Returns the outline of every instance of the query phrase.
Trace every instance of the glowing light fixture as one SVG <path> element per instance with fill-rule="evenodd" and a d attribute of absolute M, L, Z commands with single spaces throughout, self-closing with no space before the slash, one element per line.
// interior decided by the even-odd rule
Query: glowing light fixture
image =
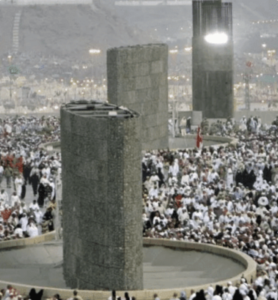
<path fill-rule="evenodd" d="M 226 33 L 220 32 L 214 32 L 216 33 L 211 33 L 205 36 L 205 40 L 207 43 L 214 44 L 226 44 L 228 41 L 228 35 Z"/>
<path fill-rule="evenodd" d="M 100 54 L 101 52 L 101 50 L 99 49 L 90 49 L 89 52 L 91 54 Z"/>
<path fill-rule="evenodd" d="M 172 54 L 178 53 L 178 50 L 176 49 L 172 49 L 174 50 L 170 50 L 169 53 Z"/>

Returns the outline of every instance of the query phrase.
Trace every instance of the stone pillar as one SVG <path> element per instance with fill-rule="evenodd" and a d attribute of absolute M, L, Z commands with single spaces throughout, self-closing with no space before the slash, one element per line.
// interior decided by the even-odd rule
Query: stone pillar
<path fill-rule="evenodd" d="M 119 106 L 124 106 L 134 110 L 140 114 L 142 118 L 142 149 L 147 150 L 159 149 L 168 147 L 168 46 L 164 44 L 151 44 L 149 45 L 143 45 L 128 47 L 115 48 L 108 50 L 107 55 L 108 100 L 109 102 Z"/>
<path fill-rule="evenodd" d="M 64 256 L 64 276 L 67 286 L 71 288 L 99 290 L 137 290 L 143 288 L 142 260 L 142 223 L 141 219 L 142 207 L 141 192 L 142 188 L 141 171 L 141 135 L 140 118 L 137 113 L 118 109 L 113 105 L 103 104 L 85 104 L 77 101 L 75 104 L 68 104 L 61 108 L 61 137 L 63 192 L 63 232 L 64 244 L 63 248 Z"/>
<path fill-rule="evenodd" d="M 192 55 L 192 73 L 193 111 L 203 111 L 203 117 L 210 118 L 224 118 L 233 117 L 233 40 L 232 17 L 232 3 L 222 3 L 220 0 L 197 1 L 193 0 L 193 35 L 192 44 L 193 48 Z M 225 33 L 228 37 L 228 41 L 222 44 L 210 43 L 205 40 L 205 36 L 216 33 Z"/>
<path fill-rule="evenodd" d="M 200 126 L 203 118 L 202 116 L 202 112 L 198 111 L 192 111 L 192 125 L 196 126 Z"/>

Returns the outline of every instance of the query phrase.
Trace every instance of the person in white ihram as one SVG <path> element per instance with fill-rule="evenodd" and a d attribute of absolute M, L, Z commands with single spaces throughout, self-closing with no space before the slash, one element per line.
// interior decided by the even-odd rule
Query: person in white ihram
<path fill-rule="evenodd" d="M 21 202 L 19 196 L 15 193 L 17 192 L 13 192 L 12 196 L 11 197 L 11 201 L 10 199 L 11 205 L 12 207 L 16 205 L 16 204 L 20 204 Z"/>
<path fill-rule="evenodd" d="M 35 226 L 34 222 L 30 222 L 30 224 L 28 224 L 26 230 L 27 228 L 27 232 L 30 238 L 35 237 L 39 235 L 38 229 L 36 225 Z"/>
<path fill-rule="evenodd" d="M 9 203 L 9 198 L 8 193 L 4 190 L 6 189 L 2 189 L 0 193 L 0 202 L 2 199 L 4 203 L 7 204 Z"/>
<path fill-rule="evenodd" d="M 23 179 L 22 178 L 19 174 L 14 181 L 15 185 L 16 193 L 18 197 L 20 197 L 22 192 Z"/>
<path fill-rule="evenodd" d="M 11 124 L 5 123 L 4 128 L 6 132 L 6 133 L 10 135 L 12 132 L 12 127 L 9 125 Z"/>
<path fill-rule="evenodd" d="M 233 172 L 231 168 L 228 168 L 227 172 L 226 181 L 226 185 L 229 190 L 231 190 L 232 185 L 233 187 L 234 180 L 233 176 Z"/>

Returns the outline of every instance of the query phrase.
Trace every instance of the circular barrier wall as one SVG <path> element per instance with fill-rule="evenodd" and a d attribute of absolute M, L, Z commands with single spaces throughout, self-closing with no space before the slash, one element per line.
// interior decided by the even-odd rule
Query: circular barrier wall
<path fill-rule="evenodd" d="M 186 251 L 195 251 L 198 255 L 211 254 L 220 257 L 228 258 L 233 263 L 241 265 L 243 271 L 231 278 L 226 278 L 220 281 L 214 282 L 208 282 L 205 284 L 190 286 L 182 286 L 173 288 L 161 289 L 149 289 L 134 291 L 129 291 L 129 294 L 135 297 L 139 300 L 147 299 L 151 299 L 154 293 L 158 294 L 160 299 L 163 300 L 170 299 L 175 292 L 185 291 L 189 296 L 192 289 L 196 290 L 205 289 L 210 285 L 214 286 L 218 284 L 221 285 L 226 285 L 227 281 L 232 281 L 234 284 L 239 281 L 242 275 L 249 281 L 252 277 L 255 278 L 257 265 L 253 259 L 242 252 L 212 245 L 186 242 L 182 241 L 174 241 L 166 239 L 152 239 L 144 238 L 144 247 L 163 247 L 167 249 L 171 249 L 179 252 Z M 44 297 L 50 297 L 59 292 L 61 298 L 68 298 L 72 296 L 72 290 L 42 286 L 36 286 L 17 283 L 10 281 L 2 281 L 0 277 L 0 288 L 5 288 L 8 284 L 12 284 L 18 291 L 24 295 L 28 294 L 31 288 L 40 289 L 44 289 Z M 0 242 L 0 252 L 13 249 L 22 249 L 31 246 L 49 242 L 55 240 L 55 232 L 54 232 L 34 238 Z M 79 293 L 84 299 L 93 299 L 103 300 L 108 298 L 112 294 L 108 291 L 87 291 L 80 290 Z M 116 295 L 123 296 L 125 291 L 119 291 Z M 215 269 L 220 267 L 217 264 L 217 257 L 215 257 Z M 211 270 L 212 274 L 214 270 L 212 266 Z M 223 268 L 227 268 L 227 266 L 223 266 Z"/>
<path fill-rule="evenodd" d="M 209 282 L 204 284 L 188 286 L 182 285 L 179 287 L 160 289 L 147 289 L 128 292 L 138 300 L 151 299 L 154 293 L 158 294 L 160 299 L 163 300 L 170 299 L 175 292 L 185 291 L 189 296 L 192 289 L 196 290 L 205 289 L 210 285 L 214 286 L 218 284 L 221 285 L 226 285 L 227 281 L 232 281 L 234 284 L 239 281 L 242 275 L 249 281 L 256 276 L 256 264 L 253 259 L 241 252 L 216 246 L 206 244 L 192 243 L 180 241 L 175 241 L 164 239 L 144 239 L 144 247 L 163 247 L 168 249 L 172 249 L 176 251 L 191 251 L 198 252 L 203 254 L 208 253 L 220 257 L 224 257 L 233 261 L 243 267 L 243 271 L 231 278 L 226 278 L 220 281 L 214 282 Z M 0 277 L 0 288 L 4 288 L 7 284 L 11 284 L 23 294 L 28 294 L 31 288 L 44 289 L 44 297 L 50 297 L 57 293 L 59 293 L 62 298 L 68 298 L 72 296 L 72 290 L 42 286 L 36 286 L 5 281 L 1 281 Z M 55 232 L 33 238 L 12 241 L 8 241 L 0 243 L 0 251 L 4 251 L 9 249 L 22 248 L 55 240 Z M 225 146 L 230 144 L 234 144 L 238 141 L 229 137 L 209 136 L 203 136 L 204 146 L 217 145 L 221 145 Z M 172 143 L 172 149 L 187 148 L 195 148 L 196 135 L 188 135 L 184 138 L 180 138 L 176 139 L 176 143 Z M 81 291 L 80 289 L 79 294 L 85 299 L 106 299 L 112 294 L 108 291 Z M 54 142 L 40 145 L 45 149 L 51 152 L 55 152 L 60 151 L 60 142 Z M 118 296 L 123 296 L 125 291 L 116 292 Z M 214 270 L 212 267 L 212 274 Z"/>
<path fill-rule="evenodd" d="M 170 149 L 183 149 L 196 148 L 196 135 L 185 135 L 187 136 L 174 138 L 169 137 L 169 145 Z M 203 139 L 203 146 L 206 147 L 213 146 L 217 146 L 221 145 L 222 146 L 226 146 L 230 144 L 234 144 L 237 143 L 237 140 L 229 137 L 215 136 L 206 135 L 202 137 Z"/>
<path fill-rule="evenodd" d="M 227 278 L 223 275 L 223 280 L 219 281 L 203 283 L 199 285 L 180 285 L 180 287 L 160 289 L 147 289 L 140 291 L 131 291 L 130 294 L 138 299 L 143 299 L 152 298 L 154 293 L 158 293 L 161 300 L 171 298 L 174 292 L 186 291 L 188 296 L 193 288 L 195 290 L 206 289 L 210 284 L 215 285 L 217 284 L 226 285 L 227 281 L 237 282 L 243 274 L 249 280 L 256 275 L 256 263 L 248 256 L 240 252 L 212 245 L 175 241 L 160 239 L 144 239 L 144 247 L 164 247 L 172 249 L 176 251 L 193 251 L 203 253 L 203 254 L 208 253 L 218 256 L 219 258 L 224 257 L 234 261 L 245 268 L 235 276 L 231 278 Z M 204 146 L 209 146 L 211 145 L 216 146 L 221 145 L 225 146 L 237 143 L 237 140 L 232 138 L 216 136 L 203 136 Z M 172 149 L 195 148 L 196 136 L 194 135 L 188 135 L 184 138 L 177 138 L 172 144 Z M 80 291 L 80 295 L 84 298 L 97 299 L 107 299 L 111 293 L 104 291 Z M 71 291 L 67 289 L 51 288 L 43 288 L 49 297 L 50 296 L 58 292 L 63 297 L 71 297 Z M 48 143 L 43 145 L 43 148 L 53 152 L 60 151 L 59 142 L 55 142 L 53 143 Z M 122 296 L 125 292 L 118 292 L 118 295 Z M 217 268 L 212 268 L 211 273 L 213 273 Z M 18 285 L 25 289 L 26 285 Z"/>
<path fill-rule="evenodd" d="M 184 137 L 173 138 L 169 137 L 169 148 L 172 149 L 191 149 L 196 147 L 196 135 L 187 135 Z M 203 143 L 205 147 L 212 146 L 226 146 L 230 144 L 235 144 L 239 141 L 237 139 L 229 138 L 230 137 L 212 136 L 203 136 Z M 41 145 L 42 148 L 50 152 L 51 153 L 57 152 L 61 152 L 61 147 L 60 142 L 48 142 L 50 143 L 45 143 Z"/>

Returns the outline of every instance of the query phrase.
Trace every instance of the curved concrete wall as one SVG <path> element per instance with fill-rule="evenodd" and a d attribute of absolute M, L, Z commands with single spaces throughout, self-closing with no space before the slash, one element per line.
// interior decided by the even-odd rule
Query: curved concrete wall
<path fill-rule="evenodd" d="M 170 139 L 171 149 L 173 151 L 180 149 L 185 149 L 189 150 L 196 149 L 196 135 L 186 135 L 185 137 L 181 137 L 174 139 Z M 217 136 L 206 136 L 208 135 L 204 136 L 203 135 L 204 147 L 219 146 L 223 146 L 234 145 L 238 143 L 238 140 L 233 138 Z"/>
<path fill-rule="evenodd" d="M 211 253 L 229 258 L 243 265 L 246 269 L 245 271 L 232 278 L 223 280 L 224 281 L 209 284 L 191 287 L 183 287 L 175 289 L 148 290 L 130 291 L 129 294 L 140 300 L 152 299 L 154 293 L 158 293 L 160 300 L 167 300 L 171 298 L 174 292 L 186 291 L 189 296 L 192 289 L 196 291 L 203 289 L 207 289 L 209 285 L 226 285 L 228 281 L 232 281 L 234 284 L 239 281 L 243 273 L 249 282 L 252 277 L 255 278 L 257 265 L 253 259 L 242 252 L 221 247 L 212 245 L 169 240 L 165 239 L 150 239 L 146 238 L 144 241 L 144 246 L 148 247 L 155 246 L 167 247 L 182 251 L 190 250 Z M 0 289 L 5 288 L 8 284 L 12 284 L 20 293 L 24 295 L 28 294 L 31 288 L 40 289 L 44 289 L 44 297 L 50 297 L 57 293 L 59 293 L 62 298 L 68 298 L 72 296 L 72 290 L 33 286 L 26 285 L 2 281 L 0 281 Z M 47 240 L 54 239 L 55 233 L 49 234 L 32 239 L 25 239 L 8 242 L 4 242 L 0 243 L 0 246 L 2 250 L 14 247 L 26 246 L 34 244 Z M 82 299 L 105 300 L 110 296 L 110 292 L 105 291 L 85 291 L 80 290 L 78 294 L 84 298 Z M 116 295 L 123 296 L 125 291 L 119 291 Z"/>
<path fill-rule="evenodd" d="M 46 151 L 51 154 L 58 152 L 61 152 L 61 143 L 60 141 L 56 141 L 54 142 L 50 142 L 41 144 L 40 147 L 41 148 L 42 148 Z"/>
<path fill-rule="evenodd" d="M 52 232 L 32 238 L 17 239 L 13 240 L 6 241 L 0 242 L 0 251 L 2 250 L 6 250 L 11 248 L 24 247 L 25 247 L 41 243 L 45 242 L 52 241 L 55 239 L 55 231 Z"/>
<path fill-rule="evenodd" d="M 215 136 L 207 135 L 203 135 L 205 136 L 202 136 L 204 141 L 216 142 L 215 143 L 217 144 L 215 145 L 222 144 L 220 145 L 224 144 L 225 145 L 237 142 L 237 140 L 229 137 Z M 196 135 L 192 135 L 190 134 L 185 136 L 186 139 L 192 139 L 196 140 Z"/>
<path fill-rule="evenodd" d="M 214 142 L 216 143 L 215 146 L 219 145 L 224 146 L 226 146 L 230 144 L 234 144 L 238 143 L 238 140 L 233 138 L 217 136 L 203 136 L 203 140 L 205 141 Z M 48 152 L 53 153 L 59 151 L 61 151 L 61 144 L 62 143 L 54 141 L 56 142 L 50 142 L 43 144 L 41 144 L 41 146 L 44 150 L 48 150 L 48 146 L 49 147 L 53 149 Z M 192 144 L 196 144 L 196 135 L 186 135 L 186 137 L 184 138 L 192 140 Z M 195 147 L 190 148 L 186 147 L 186 149 L 194 149 Z M 174 150 L 178 150 L 176 149 L 171 149 Z M 204 146 L 207 147 L 209 146 Z"/>
<path fill-rule="evenodd" d="M 205 135 L 204 137 L 203 135 L 203 140 L 205 141 L 209 141 L 219 143 L 227 145 L 226 144 L 236 143 L 237 141 L 237 140 L 232 138 L 219 136 L 209 136 Z"/>

